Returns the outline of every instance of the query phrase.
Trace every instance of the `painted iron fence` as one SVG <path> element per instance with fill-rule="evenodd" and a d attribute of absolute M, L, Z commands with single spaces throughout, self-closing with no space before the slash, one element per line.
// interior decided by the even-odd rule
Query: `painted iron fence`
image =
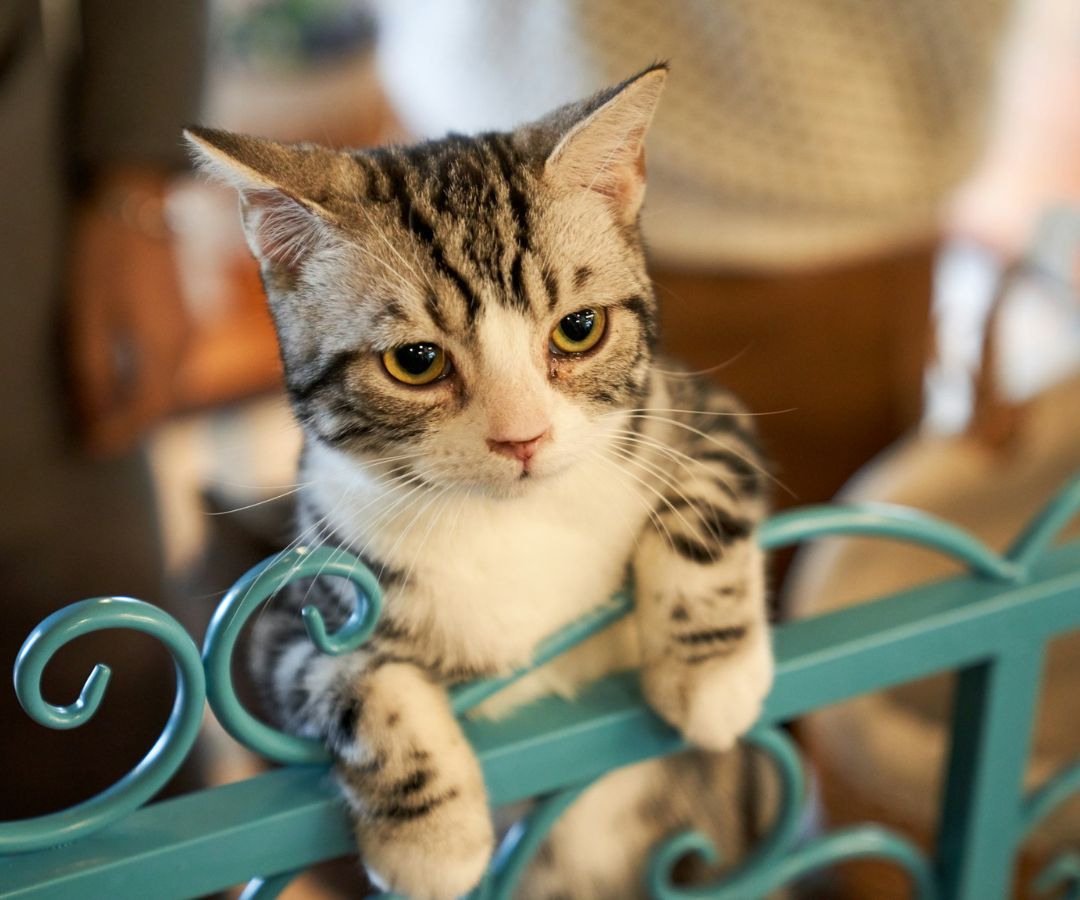
<path fill-rule="evenodd" d="M 1080 509 L 1080 474 L 1071 480 L 1002 556 L 958 528 L 913 510 L 888 506 L 812 507 L 776 516 L 762 529 L 761 542 L 770 549 L 830 535 L 866 535 L 924 545 L 966 564 L 967 574 L 855 607 L 778 627 L 774 634 L 779 673 L 760 722 L 746 738 L 774 758 L 783 794 L 774 828 L 744 862 L 713 885 L 688 889 L 670 879 L 676 859 L 691 851 L 715 860 L 723 853 L 697 832 L 676 833 L 655 849 L 648 871 L 649 889 L 660 900 L 750 900 L 845 859 L 874 858 L 889 861 L 908 874 L 915 897 L 942 900 L 990 900 L 1007 897 L 1019 848 L 1034 827 L 1080 789 L 1080 759 L 1028 794 L 1023 782 L 1047 643 L 1080 626 L 1080 541 L 1055 545 L 1057 536 Z M 248 881 L 245 898 L 272 898 L 305 867 L 350 853 L 354 841 L 321 745 L 276 731 L 257 720 L 238 702 L 230 676 L 233 648 L 246 620 L 283 582 L 320 573 L 347 577 L 357 586 L 357 609 L 339 632 L 330 635 L 316 610 L 303 611 L 310 638 L 324 653 L 347 653 L 367 639 L 380 613 L 380 587 L 362 564 L 340 552 L 299 549 L 264 562 L 236 583 L 216 612 L 202 654 L 175 619 L 133 598 L 97 598 L 74 604 L 46 619 L 27 640 L 16 663 L 14 687 L 32 718 L 55 729 L 75 728 L 94 715 L 108 684 L 108 668 L 96 666 L 74 703 L 57 707 L 40 696 L 40 676 L 56 650 L 79 635 L 104 629 L 130 629 L 156 636 L 174 656 L 177 696 L 167 726 L 140 764 L 112 788 L 74 808 L 32 820 L 0 823 L 0 896 L 14 898 L 175 898 L 195 896 Z M 810 838 L 798 827 L 806 800 L 800 755 L 779 725 L 820 707 L 950 670 L 958 676 L 936 848 L 929 856 L 899 834 L 871 822 Z M 465 732 L 478 753 L 493 806 L 539 797 L 528 816 L 506 838 L 474 900 L 507 898 L 551 825 L 587 785 L 616 767 L 685 749 L 682 740 L 646 708 L 633 672 L 592 683 L 575 701 L 543 698 L 502 721 L 464 720 Z M 251 779 L 146 805 L 191 751 L 207 704 L 237 741 L 285 767 Z M 629 612 L 631 599 L 627 591 L 543 643 L 534 664 L 550 659 Z M 1080 853 L 1065 853 L 1040 873 L 1035 889 L 1080 898 Z M 460 716 L 518 676 L 464 684 L 451 695 Z"/>

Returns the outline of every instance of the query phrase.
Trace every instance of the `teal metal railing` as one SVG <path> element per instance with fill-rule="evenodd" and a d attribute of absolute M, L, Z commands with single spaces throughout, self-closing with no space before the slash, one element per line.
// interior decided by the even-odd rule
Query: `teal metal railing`
<path fill-rule="evenodd" d="M 783 793 L 774 828 L 758 848 L 714 885 L 689 889 L 672 883 L 674 861 L 691 851 L 717 861 L 722 853 L 701 834 L 674 834 L 653 852 L 647 885 L 660 900 L 751 900 L 819 869 L 853 858 L 887 859 L 908 874 L 916 897 L 943 900 L 990 900 L 1007 897 L 1017 856 L 1027 834 L 1080 789 L 1080 759 L 1028 795 L 1023 786 L 1046 644 L 1056 636 L 1080 628 L 1080 541 L 1054 546 L 1057 535 L 1080 510 L 1080 474 L 1070 481 L 1003 556 L 952 525 L 911 510 L 885 506 L 807 508 L 775 517 L 761 529 L 766 549 L 831 535 L 870 535 L 925 545 L 964 563 L 968 574 L 776 629 L 777 680 L 758 726 L 746 737 L 775 761 Z M 15 687 L 26 712 L 54 729 L 76 727 L 92 717 L 107 689 L 108 668 L 96 666 L 75 703 L 57 707 L 40 696 L 40 676 L 56 650 L 79 635 L 103 629 L 136 629 L 159 638 L 175 659 L 178 689 L 173 710 L 161 737 L 139 765 L 115 786 L 74 808 L 34 820 L 0 823 L 0 897 L 188 897 L 249 881 L 244 897 L 272 898 L 303 868 L 353 851 L 351 833 L 321 745 L 273 730 L 243 710 L 232 688 L 230 669 L 234 643 L 248 616 L 287 581 L 320 573 L 347 577 L 357 586 L 357 608 L 339 632 L 329 634 L 315 609 L 303 611 L 311 640 L 326 654 L 347 652 L 366 640 L 379 616 L 379 585 L 358 561 L 338 551 L 299 549 L 264 562 L 242 578 L 220 605 L 201 654 L 176 621 L 145 602 L 100 597 L 74 604 L 46 619 L 26 641 L 16 663 Z M 958 677 L 936 849 L 927 856 L 902 835 L 871 823 L 806 839 L 799 834 L 805 798 L 801 758 L 779 724 L 832 703 L 950 670 Z M 573 702 L 551 697 L 534 702 L 504 721 L 462 720 L 480 760 L 493 806 L 540 797 L 527 818 L 508 835 L 475 899 L 507 898 L 549 829 L 584 787 L 616 767 L 685 749 L 679 736 L 647 710 L 633 672 L 596 681 Z M 178 767 L 194 743 L 206 703 L 237 741 L 287 767 L 247 780 L 144 806 Z M 625 591 L 541 645 L 535 664 L 554 657 L 630 611 L 631 595 Z M 1080 898 L 1080 854 L 1066 854 L 1051 862 L 1036 879 L 1035 890 Z M 460 716 L 523 673 L 461 686 L 451 696 Z"/>

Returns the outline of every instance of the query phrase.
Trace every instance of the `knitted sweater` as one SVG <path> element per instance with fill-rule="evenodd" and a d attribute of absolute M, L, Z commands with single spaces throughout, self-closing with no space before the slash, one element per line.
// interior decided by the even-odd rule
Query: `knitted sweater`
<path fill-rule="evenodd" d="M 1007 0 L 525 0 L 475 3 L 470 0 L 385 0 L 380 9 L 379 67 L 386 88 L 407 126 L 420 136 L 507 127 L 623 78 L 657 58 L 670 58 L 673 70 L 649 143 L 649 194 L 643 226 L 655 256 L 665 263 L 703 267 L 768 267 L 831 263 L 931 234 L 942 198 L 969 168 L 979 144 Z"/>

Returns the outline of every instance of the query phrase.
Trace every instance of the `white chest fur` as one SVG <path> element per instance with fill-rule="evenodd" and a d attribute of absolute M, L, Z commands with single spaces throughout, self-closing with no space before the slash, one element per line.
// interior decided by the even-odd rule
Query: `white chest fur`
<path fill-rule="evenodd" d="M 329 513 L 334 530 L 359 550 L 409 575 L 405 588 L 388 592 L 387 602 L 397 620 L 422 637 L 449 664 L 505 670 L 527 663 L 538 641 L 601 602 L 622 583 L 635 540 L 647 515 L 645 498 L 610 463 L 584 460 L 563 474 L 539 481 L 520 498 L 496 499 L 460 494 L 401 500 L 402 492 L 389 492 L 359 476 L 354 465 L 336 454 L 325 453 L 323 458 L 309 458 L 309 470 L 321 474 L 312 489 L 319 506 Z"/>

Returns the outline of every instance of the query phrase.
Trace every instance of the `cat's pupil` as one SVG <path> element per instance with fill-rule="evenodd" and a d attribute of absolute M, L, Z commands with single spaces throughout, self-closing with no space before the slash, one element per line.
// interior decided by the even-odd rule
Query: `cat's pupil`
<path fill-rule="evenodd" d="M 563 318 L 560 323 L 563 334 L 571 341 L 576 343 L 584 341 L 592 332 L 596 321 L 596 313 L 590 309 L 585 309 L 570 314 Z"/>
<path fill-rule="evenodd" d="M 427 372 L 436 362 L 439 356 L 439 349 L 436 345 L 428 343 L 418 343 L 403 346 L 395 350 L 395 360 L 404 371 L 413 376 L 420 376 Z"/>

